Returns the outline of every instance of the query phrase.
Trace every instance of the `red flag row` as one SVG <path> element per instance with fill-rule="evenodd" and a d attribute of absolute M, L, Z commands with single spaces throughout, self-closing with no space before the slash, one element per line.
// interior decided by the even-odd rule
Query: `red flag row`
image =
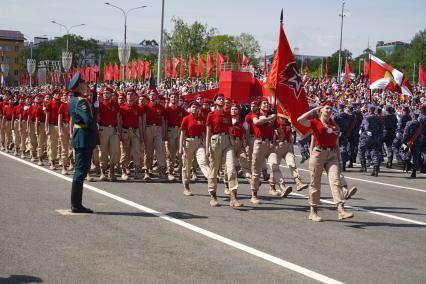
<path fill-rule="evenodd" d="M 151 73 L 151 63 L 146 60 L 140 60 L 138 61 L 133 61 L 125 66 L 126 74 L 126 80 L 147 80 Z M 123 72 L 122 67 L 116 64 L 104 64 L 104 81 L 113 81 L 122 80 L 123 75 L 122 72 Z"/>
<path fill-rule="evenodd" d="M 225 56 L 219 52 L 217 52 L 215 57 L 209 53 L 207 53 L 207 61 L 203 56 L 199 54 L 197 58 L 197 62 L 198 68 L 196 68 L 196 64 L 194 59 L 191 54 L 188 61 L 188 73 L 189 77 L 200 77 L 204 76 L 205 67 L 207 62 L 207 66 L 205 75 L 211 78 L 212 74 L 213 67 L 216 66 L 216 76 L 219 77 L 221 70 L 220 68 L 223 62 L 229 63 L 229 56 L 227 55 Z M 186 61 L 184 57 L 177 57 L 173 56 L 173 58 L 165 58 L 165 78 L 167 79 L 172 77 L 174 78 L 181 77 L 185 77 L 185 71 Z M 243 54 L 243 65 L 249 65 L 249 57 Z M 238 52 L 237 67 L 239 71 L 240 62 L 239 58 L 240 54 Z"/>

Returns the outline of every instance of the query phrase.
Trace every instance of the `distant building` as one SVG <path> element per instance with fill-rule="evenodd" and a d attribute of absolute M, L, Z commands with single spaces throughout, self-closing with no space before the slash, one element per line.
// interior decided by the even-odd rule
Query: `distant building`
<path fill-rule="evenodd" d="M 5 78 L 8 85 L 18 85 L 19 71 L 20 63 L 19 54 L 24 47 L 24 36 L 21 32 L 17 31 L 5 30 L 0 30 L 0 44 L 1 64 L 7 64 L 8 68 L 8 72 L 7 76 L 2 76 Z"/>
<path fill-rule="evenodd" d="M 376 52 L 380 50 L 384 51 L 386 55 L 389 55 L 393 53 L 398 50 L 403 49 L 409 48 L 410 44 L 399 41 L 392 42 L 386 43 L 383 41 L 378 41 L 376 45 Z"/>
<path fill-rule="evenodd" d="M 135 48 L 137 53 L 141 55 L 157 55 L 158 53 L 158 45 L 135 44 L 134 44 L 130 44 L 132 48 Z M 109 49 L 118 48 L 118 43 L 112 41 L 112 40 L 109 40 L 105 41 L 98 41 L 98 45 L 102 48 L 105 49 Z"/>
<path fill-rule="evenodd" d="M 39 44 L 43 42 L 47 42 L 49 39 L 46 37 L 34 37 L 34 45 L 35 45 Z"/>

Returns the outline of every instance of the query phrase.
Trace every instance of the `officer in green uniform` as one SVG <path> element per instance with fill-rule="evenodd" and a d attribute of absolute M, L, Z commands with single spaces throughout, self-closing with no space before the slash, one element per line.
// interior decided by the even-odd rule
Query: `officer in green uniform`
<path fill-rule="evenodd" d="M 83 184 L 90 168 L 92 157 L 92 152 L 96 145 L 96 122 L 92 112 L 92 107 L 86 96 L 88 92 L 88 83 L 81 78 L 81 75 L 78 71 L 69 82 L 68 89 L 72 91 L 72 95 L 69 104 L 69 112 L 74 128 L 72 138 L 72 146 L 74 150 L 75 164 L 75 168 L 72 185 L 71 198 L 71 211 L 74 213 L 93 213 L 92 209 L 86 208 L 82 205 Z"/>

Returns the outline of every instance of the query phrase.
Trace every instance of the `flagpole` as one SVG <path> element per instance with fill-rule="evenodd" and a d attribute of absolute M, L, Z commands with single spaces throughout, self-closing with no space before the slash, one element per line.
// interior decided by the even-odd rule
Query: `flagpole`
<path fill-rule="evenodd" d="M 341 55 L 342 49 L 342 40 L 343 26 L 344 12 L 345 1 L 343 0 L 342 3 L 342 10 L 340 15 L 339 16 L 341 17 L 341 21 L 340 38 L 340 42 L 338 62 L 338 81 L 340 84 L 341 80 L 341 75 L 342 59 Z"/>
<path fill-rule="evenodd" d="M 415 73 L 416 63 L 413 63 L 413 85 L 415 85 Z"/>
<path fill-rule="evenodd" d="M 370 90 L 370 103 L 371 101 L 371 91 L 370 87 L 371 81 L 371 53 L 369 53 L 369 76 L 368 83 L 368 87 Z"/>
<path fill-rule="evenodd" d="M 277 91 L 275 88 L 274 95 L 275 113 L 277 116 L 277 106 L 276 91 Z M 281 27 L 282 29 L 283 21 L 283 9 L 281 9 L 280 22 Z M 302 63 L 303 65 L 303 62 Z"/>

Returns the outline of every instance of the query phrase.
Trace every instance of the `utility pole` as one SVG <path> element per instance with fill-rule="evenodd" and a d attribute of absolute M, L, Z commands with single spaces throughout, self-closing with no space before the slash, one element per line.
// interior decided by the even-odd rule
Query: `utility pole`
<path fill-rule="evenodd" d="M 160 40 L 158 54 L 157 73 L 157 86 L 159 86 L 161 82 L 161 77 L 162 71 L 161 73 L 162 61 L 163 46 L 164 20 L 164 10 L 165 0 L 162 0 L 161 20 Z"/>
<path fill-rule="evenodd" d="M 341 54 L 342 50 L 342 44 L 343 26 L 343 21 L 345 16 L 344 11 L 345 1 L 343 0 L 342 3 L 342 7 L 341 14 L 338 15 L 341 17 L 340 40 L 339 54 L 338 69 L 338 82 L 342 81 L 341 80 L 341 76 L 342 58 Z"/>

